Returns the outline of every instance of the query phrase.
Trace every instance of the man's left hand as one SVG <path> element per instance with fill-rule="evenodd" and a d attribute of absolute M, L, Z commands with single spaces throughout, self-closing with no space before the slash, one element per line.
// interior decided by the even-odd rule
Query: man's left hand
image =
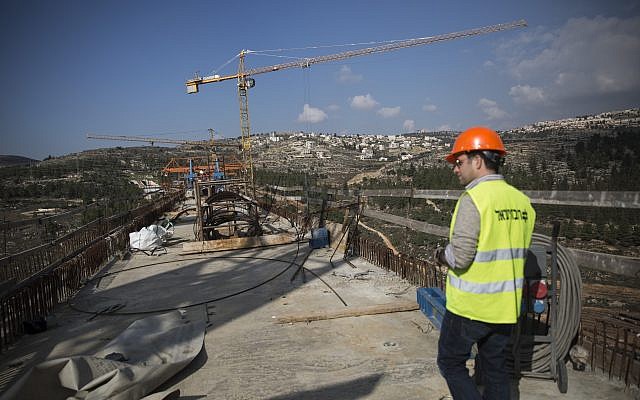
<path fill-rule="evenodd" d="M 442 265 L 447 265 L 447 263 L 445 257 L 445 248 L 441 247 L 437 247 L 434 252 L 433 258 L 434 257 L 435 262 Z"/>

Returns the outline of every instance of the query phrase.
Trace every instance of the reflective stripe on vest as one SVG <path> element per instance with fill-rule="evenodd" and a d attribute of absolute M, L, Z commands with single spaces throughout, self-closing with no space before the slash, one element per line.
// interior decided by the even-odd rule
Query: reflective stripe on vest
<path fill-rule="evenodd" d="M 478 251 L 474 258 L 474 262 L 488 262 L 500 260 L 526 259 L 528 249 L 524 248 L 513 248 L 511 249 L 500 249 L 489 251 Z"/>
<path fill-rule="evenodd" d="M 523 278 L 518 278 L 514 280 L 484 283 L 476 283 L 463 280 L 451 274 L 448 275 L 450 285 L 462 291 L 477 294 L 491 294 L 505 292 L 509 291 L 513 292 L 517 289 L 522 289 L 524 280 Z"/>

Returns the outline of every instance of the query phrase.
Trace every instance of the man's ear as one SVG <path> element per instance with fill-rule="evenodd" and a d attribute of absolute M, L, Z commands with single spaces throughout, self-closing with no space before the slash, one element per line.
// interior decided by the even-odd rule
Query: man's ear
<path fill-rule="evenodd" d="M 472 164 L 475 169 L 481 169 L 484 161 L 483 158 L 477 155 L 474 155 L 472 159 Z"/>

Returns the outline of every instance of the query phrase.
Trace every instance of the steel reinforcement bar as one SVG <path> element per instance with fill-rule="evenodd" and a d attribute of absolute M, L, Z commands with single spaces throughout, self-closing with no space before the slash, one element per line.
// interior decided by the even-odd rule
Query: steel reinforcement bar
<path fill-rule="evenodd" d="M 446 270 L 437 266 L 435 263 L 401 254 L 395 255 L 385 244 L 359 236 L 354 243 L 354 254 L 363 258 L 371 263 L 384 269 L 393 272 L 400 277 L 415 285 L 425 287 L 437 287 L 444 289 L 446 277 Z"/>
<path fill-rule="evenodd" d="M 640 387 L 640 320 L 632 316 L 622 313 L 618 315 L 604 318 L 602 314 L 595 316 L 587 314 L 581 320 L 581 327 L 579 335 L 579 343 L 590 352 L 587 362 L 590 366 L 592 371 L 601 371 L 609 376 L 609 380 L 616 377 L 627 386 L 634 385 Z"/>
<path fill-rule="evenodd" d="M 0 263 L 5 271 L 9 271 L 15 282 L 0 295 L 0 354 L 24 332 L 26 323 L 33 321 L 43 321 L 49 315 L 56 305 L 69 299 L 79 290 L 85 281 L 96 273 L 106 261 L 127 248 L 129 232 L 135 231 L 154 222 L 162 213 L 171 209 L 183 196 L 183 192 L 174 192 L 153 203 L 142 206 L 123 214 L 94 221 L 74 232 L 49 245 L 39 246 L 34 249 L 1 259 Z M 19 270 L 29 271 L 30 275 Z"/>
<path fill-rule="evenodd" d="M 19 282 L 29 278 L 77 249 L 87 245 L 94 238 L 107 232 L 107 225 L 102 218 L 93 221 L 74 231 L 56 240 L 13 255 L 8 256 L 0 259 L 0 282 L 10 281 Z"/>

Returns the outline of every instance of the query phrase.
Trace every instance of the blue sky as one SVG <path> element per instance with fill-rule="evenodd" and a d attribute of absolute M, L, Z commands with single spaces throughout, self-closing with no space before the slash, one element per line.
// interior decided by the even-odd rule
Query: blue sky
<path fill-rule="evenodd" d="M 538 121 L 640 106 L 640 2 L 627 0 L 595 1 L 564 0 L 519 2 L 509 1 L 317 1 L 44 1 L 6 0 L 0 6 L 0 87 L 2 91 L 0 111 L 0 154 L 14 154 L 40 159 L 94 148 L 115 146 L 123 143 L 85 139 L 87 134 L 159 136 L 176 139 L 207 139 L 207 128 L 214 128 L 220 137 L 239 137 L 238 99 L 234 80 L 202 86 L 199 94 L 187 96 L 184 83 L 195 74 L 233 74 L 237 68 L 236 56 L 241 49 L 262 50 L 319 47 L 315 49 L 249 54 L 246 63 L 249 68 L 281 63 L 295 57 L 311 57 L 360 48 L 352 46 L 320 47 L 431 36 L 524 19 L 529 27 L 317 65 L 307 69 L 291 69 L 256 76 L 256 87 L 249 92 L 249 109 L 252 133 L 299 130 L 331 133 L 394 134 L 415 130 L 463 129 L 477 123 L 502 130 Z"/>

